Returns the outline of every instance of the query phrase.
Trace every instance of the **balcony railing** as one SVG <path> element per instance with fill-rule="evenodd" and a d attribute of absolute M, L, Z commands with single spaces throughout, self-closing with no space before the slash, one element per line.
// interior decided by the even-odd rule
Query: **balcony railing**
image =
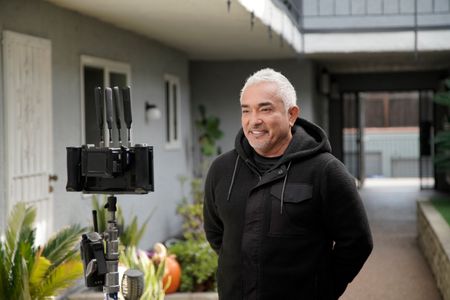
<path fill-rule="evenodd" d="M 305 33 L 312 32 L 353 32 L 376 31 L 420 30 L 435 29 L 450 29 L 450 0 L 271 0 L 282 8 L 290 18 L 295 21 L 300 31 Z"/>

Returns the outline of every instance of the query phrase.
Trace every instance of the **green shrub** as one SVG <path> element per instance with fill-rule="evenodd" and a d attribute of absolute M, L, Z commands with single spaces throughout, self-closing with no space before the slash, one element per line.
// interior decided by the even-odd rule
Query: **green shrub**
<path fill-rule="evenodd" d="M 188 177 L 180 177 L 179 179 L 183 193 L 181 202 L 177 208 L 177 214 L 181 216 L 183 221 L 182 227 L 184 240 L 180 241 L 169 247 L 169 253 L 176 255 L 176 259 L 180 263 L 182 271 L 180 291 L 185 292 L 214 291 L 216 287 L 215 273 L 217 268 L 218 260 L 217 254 L 213 251 L 206 239 L 204 231 L 203 206 L 204 197 L 202 176 L 206 173 L 211 158 L 221 152 L 216 142 L 223 137 L 223 133 L 219 127 L 220 123 L 220 118 L 213 116 L 207 116 L 205 106 L 201 105 L 199 107 L 200 119 L 195 122 L 198 132 L 198 140 L 200 147 L 200 164 L 199 177 L 192 179 L 190 188 L 191 198 L 187 197 L 184 192 L 184 184 L 188 181 Z"/>
<path fill-rule="evenodd" d="M 196 178 L 191 181 L 191 201 L 189 201 L 187 196 L 183 195 L 182 200 L 177 209 L 177 213 L 183 218 L 183 236 L 185 240 L 180 241 L 169 247 L 169 253 L 176 255 L 176 259 L 180 263 L 182 271 L 180 291 L 185 292 L 212 291 L 216 289 L 215 276 L 215 272 L 217 268 L 217 256 L 210 246 L 206 239 L 203 227 L 204 222 L 203 215 L 203 198 L 202 183 L 201 179 Z M 180 180 L 183 188 L 187 178 L 181 177 Z"/>
<path fill-rule="evenodd" d="M 217 256 L 206 240 L 191 240 L 181 241 L 170 247 L 169 252 L 175 254 L 181 266 L 182 270 L 180 291 L 185 292 L 213 291 L 216 289 L 215 282 L 215 271 L 217 268 Z"/>

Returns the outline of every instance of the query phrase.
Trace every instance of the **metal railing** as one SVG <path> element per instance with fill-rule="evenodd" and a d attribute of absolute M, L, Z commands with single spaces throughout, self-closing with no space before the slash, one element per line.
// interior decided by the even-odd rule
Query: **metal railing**
<path fill-rule="evenodd" d="M 297 26 L 302 33 L 317 32 L 337 32 L 341 31 L 346 32 L 408 30 L 439 29 L 450 29 L 450 0 L 272 0 L 277 6 L 282 8 L 285 12 Z"/>

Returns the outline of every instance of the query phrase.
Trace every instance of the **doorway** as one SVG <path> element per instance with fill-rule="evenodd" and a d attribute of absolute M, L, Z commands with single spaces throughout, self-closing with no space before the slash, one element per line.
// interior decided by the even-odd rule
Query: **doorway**
<path fill-rule="evenodd" d="M 433 114 L 432 91 L 362 91 L 342 93 L 343 127 L 342 131 L 343 145 L 343 161 L 349 171 L 358 181 L 359 186 L 362 186 L 366 178 L 398 179 L 419 180 L 421 188 L 433 188 L 434 184 L 432 156 L 432 118 Z"/>

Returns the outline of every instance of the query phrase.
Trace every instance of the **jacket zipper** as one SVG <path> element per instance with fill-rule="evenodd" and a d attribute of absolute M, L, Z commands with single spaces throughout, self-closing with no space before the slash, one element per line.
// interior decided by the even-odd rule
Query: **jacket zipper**
<path fill-rule="evenodd" d="M 262 178 L 262 177 L 258 170 L 256 168 L 253 164 L 249 159 L 246 159 L 245 162 L 249 168 L 254 174 L 258 176 L 259 180 L 260 182 Z"/>

